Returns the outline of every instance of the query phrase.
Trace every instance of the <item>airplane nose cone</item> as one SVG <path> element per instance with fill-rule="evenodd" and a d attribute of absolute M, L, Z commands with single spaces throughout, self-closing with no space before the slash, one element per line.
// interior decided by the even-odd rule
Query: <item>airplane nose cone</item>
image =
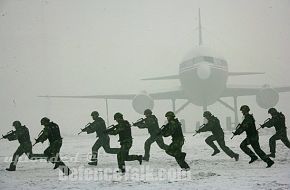
<path fill-rule="evenodd" d="M 200 65 L 197 69 L 197 74 L 199 78 L 205 80 L 209 78 L 211 74 L 211 69 L 209 65 L 207 64 L 204 64 Z"/>

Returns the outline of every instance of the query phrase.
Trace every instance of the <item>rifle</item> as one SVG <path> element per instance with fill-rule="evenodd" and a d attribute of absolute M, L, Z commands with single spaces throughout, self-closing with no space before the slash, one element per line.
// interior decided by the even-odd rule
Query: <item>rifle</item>
<path fill-rule="evenodd" d="M 78 134 L 79 135 L 84 132 L 85 132 L 85 130 L 89 125 L 90 127 L 91 123 L 87 123 L 89 124 L 86 124 L 84 128 L 82 129 L 81 130 Z"/>
<path fill-rule="evenodd" d="M 202 129 L 205 125 L 204 123 L 203 125 L 199 126 L 199 129 L 198 130 Z M 198 134 L 197 130 L 196 132 L 193 136 L 197 135 Z"/>
<path fill-rule="evenodd" d="M 143 118 L 141 118 L 136 121 L 137 122 L 132 123 L 133 126 L 137 126 L 142 123 L 143 123 L 145 119 Z"/>
<path fill-rule="evenodd" d="M 2 139 L 6 139 L 7 138 L 11 135 L 12 135 L 17 131 L 10 130 L 12 131 L 9 131 L 6 135 L 2 135 L 2 138 L 0 140 Z"/>
<path fill-rule="evenodd" d="M 35 139 L 36 142 L 31 146 L 33 146 L 37 144 L 38 142 L 38 138 L 43 134 L 44 130 L 42 130 L 38 135 L 37 139 Z"/>
<path fill-rule="evenodd" d="M 262 128 L 264 127 L 262 126 L 270 120 L 270 118 L 267 118 L 264 122 L 263 124 L 259 124 L 260 126 L 257 130 L 257 131 L 261 129 Z"/>
<path fill-rule="evenodd" d="M 240 128 L 241 125 L 240 122 L 236 127 L 236 132 L 238 128 Z M 232 134 L 233 132 L 233 136 L 229 139 L 233 139 L 234 136 L 236 136 L 233 131 Z"/>
<path fill-rule="evenodd" d="M 115 130 L 118 126 L 119 125 L 111 125 L 103 132 L 108 133 Z"/>

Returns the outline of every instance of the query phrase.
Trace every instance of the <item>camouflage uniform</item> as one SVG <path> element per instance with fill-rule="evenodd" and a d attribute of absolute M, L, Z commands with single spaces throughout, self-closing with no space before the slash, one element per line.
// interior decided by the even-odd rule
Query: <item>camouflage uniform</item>
<path fill-rule="evenodd" d="M 171 119 L 167 124 L 162 127 L 161 132 L 162 136 L 166 137 L 171 136 L 172 136 L 172 142 L 168 147 L 166 151 L 167 154 L 174 157 L 181 168 L 184 169 L 188 170 L 189 168 L 188 164 L 185 161 L 185 159 L 186 153 L 182 152 L 182 147 L 184 143 L 184 138 L 181 126 L 181 123 L 177 120 L 179 119 Z"/>
<path fill-rule="evenodd" d="M 205 142 L 212 148 L 213 148 L 214 152 L 212 155 L 216 155 L 215 154 L 220 152 L 216 145 L 215 145 L 213 141 L 217 141 L 217 142 L 222 150 L 230 157 L 232 158 L 234 157 L 238 159 L 238 154 L 234 153 L 230 148 L 225 145 L 224 134 L 224 133 L 221 127 L 220 122 L 218 118 L 212 115 L 208 118 L 208 123 L 203 127 L 197 131 L 195 132 L 199 133 L 202 132 L 211 131 L 213 135 L 210 136 L 206 138 Z"/>
<path fill-rule="evenodd" d="M 257 156 L 255 154 L 248 146 L 249 145 L 251 145 L 254 150 L 259 157 L 265 162 L 269 165 L 266 167 L 269 167 L 274 163 L 265 153 L 260 147 L 259 143 L 259 139 L 258 132 L 256 129 L 255 120 L 252 114 L 246 114 L 244 115 L 244 119 L 242 122 L 240 126 L 234 133 L 234 135 L 239 135 L 245 131 L 246 131 L 247 138 L 243 140 L 241 144 L 240 143 L 240 148 L 249 156 L 251 157 L 251 161 L 248 163 L 251 163 L 256 160 L 257 160 Z"/>
<path fill-rule="evenodd" d="M 27 127 L 25 126 L 19 126 L 21 127 L 16 127 L 16 130 L 11 133 L 11 135 L 7 136 L 7 138 L 9 141 L 18 140 L 18 141 L 20 144 L 13 156 L 10 166 L 11 171 L 16 169 L 16 167 L 19 157 L 24 153 L 29 157 L 27 158 L 32 159 L 32 145 L 31 143 L 29 131 Z"/>
<path fill-rule="evenodd" d="M 119 150 L 118 148 L 110 148 L 110 139 L 108 135 L 108 134 L 105 133 L 106 129 L 105 121 L 100 117 L 97 117 L 94 122 L 89 125 L 89 126 L 82 130 L 83 131 L 87 132 L 87 134 L 93 133 L 96 132 L 96 137 L 98 137 L 97 141 L 95 143 L 92 148 L 92 156 L 91 161 L 97 163 L 98 156 L 98 152 L 99 148 L 103 147 L 106 153 L 112 154 L 116 154 L 120 151 Z"/>
<path fill-rule="evenodd" d="M 123 172 L 125 172 L 125 161 L 131 161 L 138 160 L 141 165 L 142 161 L 142 156 L 140 155 L 129 155 L 129 151 L 132 146 L 132 139 L 131 130 L 131 126 L 128 121 L 124 120 L 122 120 L 118 122 L 118 123 L 114 128 L 114 129 L 106 132 L 110 134 L 111 135 L 115 135 L 119 134 L 119 141 L 121 146 L 117 155 L 118 165 L 119 169 Z"/>
<path fill-rule="evenodd" d="M 290 144 L 287 134 L 285 122 L 285 118 L 284 114 L 280 112 L 279 114 L 277 111 L 277 114 L 273 115 L 271 119 L 262 125 L 263 129 L 265 127 L 269 128 L 274 126 L 276 131 L 276 132 L 269 140 L 270 151 L 272 156 L 275 157 L 276 149 L 276 142 L 277 140 L 281 140 L 288 148 L 290 148 Z"/>
<path fill-rule="evenodd" d="M 150 136 L 145 142 L 144 147 L 145 153 L 143 159 L 148 161 L 150 156 L 150 148 L 152 143 L 156 142 L 161 149 L 166 150 L 168 146 L 165 144 L 164 143 L 162 136 L 158 135 L 159 132 L 160 134 L 160 129 L 158 124 L 158 120 L 155 115 L 151 115 L 149 116 L 142 121 L 144 122 L 136 123 L 136 126 L 139 128 L 147 128 L 150 135 Z"/>

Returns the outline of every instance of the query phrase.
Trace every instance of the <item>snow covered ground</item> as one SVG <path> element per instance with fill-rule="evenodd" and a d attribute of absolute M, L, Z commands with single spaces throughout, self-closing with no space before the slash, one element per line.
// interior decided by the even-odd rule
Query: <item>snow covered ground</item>
<path fill-rule="evenodd" d="M 180 172 L 180 169 L 174 159 L 166 154 L 155 144 L 152 145 L 150 162 L 143 162 L 142 167 L 136 162 L 126 162 L 128 174 L 122 175 L 115 173 L 117 166 L 116 155 L 106 154 L 102 148 L 99 152 L 99 166 L 87 166 L 87 158 L 95 139 L 94 135 L 87 135 L 83 134 L 79 136 L 69 137 L 65 137 L 61 151 L 61 155 L 66 164 L 75 172 L 68 178 L 64 178 L 58 170 L 52 170 L 53 165 L 44 161 L 27 161 L 26 156 L 22 156 L 15 172 L 8 172 L 4 169 L 10 165 L 7 161 L 7 156 L 11 156 L 18 146 L 18 142 L 9 142 L 3 139 L 0 144 L 0 189 L 99 189 L 116 189 L 120 190 L 125 189 L 191 189 L 290 189 L 290 150 L 280 142 L 277 143 L 277 152 L 274 165 L 270 168 L 265 168 L 266 164 L 263 161 L 259 160 L 250 165 L 248 164 L 249 158 L 240 150 L 239 145 L 245 136 L 244 135 L 238 136 L 230 141 L 231 134 L 227 133 L 225 138 L 227 145 L 240 155 L 240 160 L 237 162 L 230 158 L 222 152 L 214 157 L 210 156 L 212 152 L 211 148 L 206 145 L 204 139 L 210 134 L 204 133 L 192 137 L 192 134 L 186 134 L 186 141 L 183 149 L 187 154 L 186 158 L 191 168 L 190 172 Z M 143 154 L 143 145 L 148 135 L 135 135 L 131 154 Z M 265 134 L 260 136 L 260 143 L 264 152 L 269 153 L 268 140 L 272 134 Z M 37 144 L 34 148 L 35 153 L 41 152 L 46 148 L 47 144 Z M 112 147 L 119 147 L 116 137 L 111 137 L 111 143 Z M 165 142 L 169 143 L 171 138 L 167 138 Z"/>

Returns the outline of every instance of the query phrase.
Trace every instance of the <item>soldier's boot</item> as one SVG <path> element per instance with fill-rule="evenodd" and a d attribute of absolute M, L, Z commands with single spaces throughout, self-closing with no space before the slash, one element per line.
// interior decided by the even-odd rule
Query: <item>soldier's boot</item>
<path fill-rule="evenodd" d="M 123 173 L 122 174 L 126 173 L 126 170 L 124 169 L 120 169 L 115 172 L 119 173 Z"/>
<path fill-rule="evenodd" d="M 145 161 L 149 161 L 149 157 L 151 157 L 149 155 L 145 154 L 142 159 Z"/>
<path fill-rule="evenodd" d="M 190 169 L 190 168 L 186 162 L 186 165 L 182 167 L 182 171 L 189 171 Z"/>
<path fill-rule="evenodd" d="M 126 170 L 125 171 L 125 166 L 121 166 L 123 167 L 119 168 L 120 169 L 115 172 L 120 173 L 125 174 Z"/>
<path fill-rule="evenodd" d="M 90 165 L 92 165 L 97 166 L 98 162 L 97 158 L 96 160 L 92 160 L 89 162 L 87 163 Z"/>
<path fill-rule="evenodd" d="M 60 167 L 59 168 L 63 173 L 63 174 L 67 176 L 73 173 L 72 172 L 63 162 L 63 165 L 59 165 Z"/>
<path fill-rule="evenodd" d="M 95 165 L 96 167 L 98 163 L 97 154 L 95 153 L 93 153 L 91 159 L 91 161 L 87 164 L 91 165 Z"/>
<path fill-rule="evenodd" d="M 10 168 L 6 168 L 7 171 L 16 171 L 16 164 L 15 166 L 12 162 L 9 167 Z"/>
<path fill-rule="evenodd" d="M 271 153 L 266 156 L 270 157 L 275 158 L 275 153 Z"/>
<path fill-rule="evenodd" d="M 177 161 L 183 171 L 189 171 L 190 169 L 189 165 L 185 162 L 186 153 L 182 152 L 181 153 L 179 158 L 176 158 Z"/>
<path fill-rule="evenodd" d="M 60 166 L 65 166 L 65 164 L 61 161 L 57 161 L 55 164 L 54 168 L 52 169 L 56 169 Z"/>
<path fill-rule="evenodd" d="M 269 168 L 274 164 L 274 160 L 273 162 L 270 158 L 269 161 L 267 163 L 267 167 L 265 168 Z"/>
<path fill-rule="evenodd" d="M 250 164 L 257 160 L 259 158 L 256 156 L 251 157 L 251 160 L 249 161 L 249 165 Z"/>
<path fill-rule="evenodd" d="M 138 156 L 138 161 L 140 165 L 142 164 L 143 156 L 141 155 Z M 149 162 L 149 157 L 148 160 Z"/>
<path fill-rule="evenodd" d="M 240 160 L 239 159 L 239 154 L 235 154 L 233 157 L 235 160 L 236 161 Z"/>
<path fill-rule="evenodd" d="M 189 165 L 186 163 L 184 159 L 182 161 L 182 166 L 181 167 L 183 171 L 189 171 L 190 169 Z"/>
<path fill-rule="evenodd" d="M 219 151 L 221 150 L 218 149 L 214 150 L 214 151 L 211 156 L 215 156 L 217 154 L 221 152 Z"/>

